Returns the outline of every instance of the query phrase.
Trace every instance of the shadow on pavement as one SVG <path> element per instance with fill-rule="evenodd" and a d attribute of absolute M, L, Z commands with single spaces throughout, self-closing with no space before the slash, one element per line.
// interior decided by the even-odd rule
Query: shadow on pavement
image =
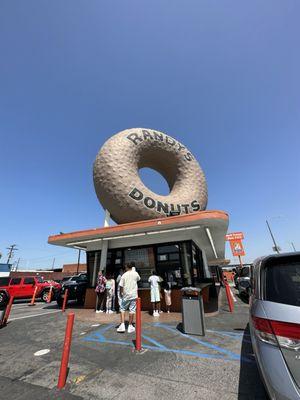
<path fill-rule="evenodd" d="M 244 332 L 241 351 L 240 372 L 239 381 L 238 396 L 238 400 L 253 399 L 267 400 L 269 398 L 266 395 L 263 384 L 261 380 L 253 352 L 251 341 L 249 327 L 248 323 Z"/>

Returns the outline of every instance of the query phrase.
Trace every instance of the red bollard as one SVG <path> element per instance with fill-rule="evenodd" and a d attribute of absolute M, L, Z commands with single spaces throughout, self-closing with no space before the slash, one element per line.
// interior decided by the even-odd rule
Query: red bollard
<path fill-rule="evenodd" d="M 35 300 L 38 288 L 38 286 L 36 286 L 32 297 L 31 302 L 27 305 L 32 306 L 36 305 L 35 304 Z"/>
<path fill-rule="evenodd" d="M 10 313 L 14 299 L 14 298 L 12 295 L 9 300 L 9 302 L 5 311 L 5 314 L 2 322 L 2 326 L 5 326 L 7 323 Z"/>
<path fill-rule="evenodd" d="M 65 312 L 66 305 L 67 303 L 68 294 L 68 290 L 67 288 L 64 294 L 64 298 L 63 303 L 62 312 Z"/>
<path fill-rule="evenodd" d="M 141 298 L 138 297 L 136 300 L 136 338 L 135 347 L 136 351 L 141 351 L 142 347 L 141 330 Z"/>
<path fill-rule="evenodd" d="M 62 356 L 60 369 L 58 381 L 58 386 L 57 384 L 58 389 L 62 389 L 65 385 L 66 383 L 68 366 L 72 337 L 72 333 L 74 321 L 75 314 L 71 312 L 68 316 L 64 342 Z"/>
<path fill-rule="evenodd" d="M 50 289 L 48 294 L 47 303 L 49 303 L 51 302 L 52 295 L 53 287 L 51 284 Z"/>
<path fill-rule="evenodd" d="M 234 307 L 233 300 L 229 284 L 225 280 L 224 284 L 225 284 L 226 295 L 229 307 L 230 312 L 233 312 L 234 311 Z"/>

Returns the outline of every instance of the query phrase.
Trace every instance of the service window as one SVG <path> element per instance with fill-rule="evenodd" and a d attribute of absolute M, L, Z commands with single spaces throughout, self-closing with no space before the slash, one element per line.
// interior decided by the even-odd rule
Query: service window
<path fill-rule="evenodd" d="M 31 285 L 35 284 L 35 281 L 33 277 L 26 277 L 28 278 L 24 278 L 24 284 L 27 285 Z"/>
<path fill-rule="evenodd" d="M 21 278 L 12 278 L 10 282 L 10 285 L 19 285 L 21 282 Z"/>

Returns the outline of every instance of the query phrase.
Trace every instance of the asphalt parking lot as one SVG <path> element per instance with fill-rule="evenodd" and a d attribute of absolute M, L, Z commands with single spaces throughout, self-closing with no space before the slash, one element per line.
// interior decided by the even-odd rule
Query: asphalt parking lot
<path fill-rule="evenodd" d="M 220 312 L 217 316 L 206 318 L 206 337 L 184 335 L 178 328 L 178 322 L 163 317 L 158 319 L 145 318 L 143 325 L 143 350 L 140 354 L 134 351 L 134 334 L 118 334 L 115 329 L 119 316 L 113 315 L 110 321 L 99 313 L 95 316 L 93 321 L 82 319 L 75 308 L 75 320 L 69 372 L 66 388 L 59 393 L 56 388 L 66 320 L 66 316 L 52 304 L 38 303 L 33 308 L 23 303 L 14 305 L 9 325 L 0 331 L 1 348 L 0 353 L 0 390 L 4 399 L 115 399 L 192 399 L 239 399 L 266 399 L 258 373 L 247 328 L 248 306 L 237 299 L 234 315 L 228 312 L 224 301 L 221 305 Z M 46 354 L 39 356 L 33 355 L 40 350 L 50 350 Z"/>

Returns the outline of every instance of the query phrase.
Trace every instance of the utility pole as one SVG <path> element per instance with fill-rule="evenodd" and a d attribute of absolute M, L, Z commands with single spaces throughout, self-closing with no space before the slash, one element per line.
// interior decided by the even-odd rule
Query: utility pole
<path fill-rule="evenodd" d="M 291 245 L 295 253 L 297 251 L 295 247 L 293 242 L 291 242 Z"/>
<path fill-rule="evenodd" d="M 9 263 L 9 262 L 11 259 L 13 255 L 13 252 L 19 250 L 16 248 L 16 244 L 14 244 L 10 246 L 6 249 L 9 250 L 7 262 L 8 265 Z"/>
<path fill-rule="evenodd" d="M 19 264 L 20 260 L 20 259 L 19 257 L 16 265 L 15 270 L 16 272 L 18 269 Z"/>
<path fill-rule="evenodd" d="M 266 223 L 270 233 L 272 240 L 274 244 L 273 250 L 274 249 L 278 254 L 280 253 L 280 249 L 278 245 L 277 245 L 273 234 L 269 224 L 267 219 L 266 222 Z"/>
<path fill-rule="evenodd" d="M 54 268 L 55 262 L 55 258 L 54 256 L 52 266 L 52 271 Z"/>
<path fill-rule="evenodd" d="M 81 253 L 81 249 L 78 250 L 78 254 L 77 269 L 77 276 L 79 272 L 80 257 Z"/>

